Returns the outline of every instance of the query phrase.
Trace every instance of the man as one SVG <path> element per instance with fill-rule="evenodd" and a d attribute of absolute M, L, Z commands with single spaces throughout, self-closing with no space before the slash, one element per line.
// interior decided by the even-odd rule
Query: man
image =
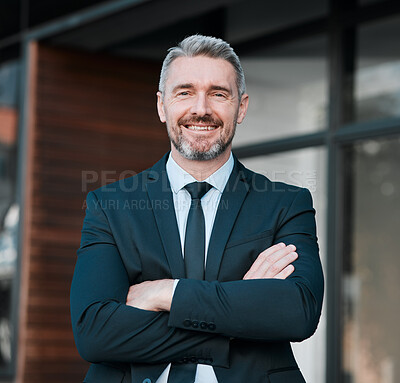
<path fill-rule="evenodd" d="M 300 341 L 314 334 L 320 316 L 323 293 L 323 279 L 315 230 L 315 222 L 310 193 L 305 189 L 274 182 L 245 168 L 231 155 L 231 144 L 237 123 L 243 122 L 248 104 L 243 72 L 238 58 L 230 46 L 220 39 L 195 35 L 185 39 L 167 55 L 161 72 L 157 106 L 161 121 L 166 123 L 172 149 L 156 165 L 140 174 L 89 193 L 80 249 L 71 290 L 71 312 L 75 341 L 82 357 L 93 363 L 84 382 L 200 383 L 271 382 L 305 382 L 291 352 L 290 341 Z"/>

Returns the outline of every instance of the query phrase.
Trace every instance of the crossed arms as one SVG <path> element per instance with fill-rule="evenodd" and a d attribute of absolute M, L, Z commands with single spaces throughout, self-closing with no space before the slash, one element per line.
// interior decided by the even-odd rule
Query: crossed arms
<path fill-rule="evenodd" d="M 293 244 L 286 246 L 283 242 L 272 246 L 261 253 L 251 267 L 244 276 L 243 280 L 266 279 L 286 279 L 289 275 L 293 273 L 294 269 L 292 262 L 298 258 L 298 254 L 295 252 L 296 248 Z M 145 310 L 156 311 L 170 311 L 172 302 L 174 286 L 174 280 L 170 279 L 162 279 L 164 280 L 147 281 L 133 285 L 129 289 L 126 304 L 130 306 Z"/>
<path fill-rule="evenodd" d="M 172 302 L 172 280 L 145 282 L 131 286 L 126 270 L 108 225 L 106 215 L 98 208 L 92 208 L 97 197 L 93 194 L 88 196 L 88 210 L 82 235 L 90 235 L 93 239 L 78 250 L 78 258 L 71 290 L 71 315 L 76 344 L 82 357 L 90 362 L 155 363 L 167 363 L 181 360 L 185 355 L 198 355 L 208 351 L 211 356 L 213 366 L 229 367 L 229 344 L 231 338 L 265 341 L 291 341 L 304 339 L 312 335 L 318 322 L 322 303 L 323 283 L 315 235 L 315 221 L 309 192 L 304 189 L 296 195 L 297 203 L 292 204 L 275 235 L 276 245 L 268 249 L 259 256 L 242 280 L 227 282 L 198 281 L 183 279 L 178 282 Z M 183 325 L 185 318 L 207 312 L 216 326 L 213 330 L 200 328 L 189 330 Z M 295 243 L 298 252 L 291 248 L 278 243 Z M 157 299 L 154 292 L 163 290 Z M 291 265 L 298 253 L 298 259 Z"/>

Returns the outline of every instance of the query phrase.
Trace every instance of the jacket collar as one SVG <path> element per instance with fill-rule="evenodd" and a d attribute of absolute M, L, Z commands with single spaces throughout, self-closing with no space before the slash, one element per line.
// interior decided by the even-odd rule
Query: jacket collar
<path fill-rule="evenodd" d="M 166 171 L 166 162 L 170 153 L 166 153 L 153 167 L 146 171 L 147 180 L 146 186 L 149 197 L 153 202 L 160 201 L 160 203 L 153 203 L 153 213 L 172 275 L 173 279 L 185 278 L 184 259 L 183 261 L 179 234 L 173 201 L 172 191 Z M 208 250 L 205 277 L 206 280 L 212 281 L 217 279 L 222 258 L 225 247 L 238 215 L 249 189 L 249 184 L 250 172 L 234 157 L 235 165 L 229 178 L 221 198 L 211 234 Z"/>

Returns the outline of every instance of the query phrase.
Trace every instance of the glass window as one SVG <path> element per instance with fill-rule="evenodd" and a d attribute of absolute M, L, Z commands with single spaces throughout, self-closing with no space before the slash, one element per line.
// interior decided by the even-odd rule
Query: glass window
<path fill-rule="evenodd" d="M 17 104 L 17 88 L 19 69 L 19 62 L 11 62 L 6 64 L 0 65 L 0 107 L 4 108 L 5 107 L 15 108 Z"/>
<path fill-rule="evenodd" d="M 234 145 L 238 146 L 298 134 L 310 133 L 327 128 L 327 66 L 326 53 L 327 41 L 323 36 L 299 41 L 270 49 L 261 49 L 256 52 L 240 57 L 246 76 L 247 91 L 250 97 L 250 101 L 248 113 L 243 123 L 238 126 Z"/>
<path fill-rule="evenodd" d="M 361 121 L 394 117 L 400 117 L 400 18 L 398 17 L 367 25 L 361 28 L 359 32 L 357 65 L 355 82 L 356 94 L 356 120 Z"/>
<path fill-rule="evenodd" d="M 19 209 L 16 203 L 16 150 L 17 128 L 17 87 L 18 63 L 8 63 L 0 67 L 0 373 L 9 371 L 13 363 L 12 357 L 13 353 L 13 308 L 15 304 L 12 300 L 13 291 L 16 273 L 17 249 L 17 237 L 19 217 Z"/>
<path fill-rule="evenodd" d="M 325 264 L 326 244 L 326 207 L 327 203 L 326 194 L 326 148 L 308 148 L 299 150 L 270 155 L 254 157 L 242 160 L 245 166 L 252 170 L 265 175 L 272 180 L 287 182 L 294 185 L 308 188 L 312 193 L 314 205 L 316 212 L 317 229 L 322 263 Z M 298 363 L 303 373 L 307 383 L 320 383 L 325 381 L 325 358 L 326 334 L 325 303 L 324 305 L 323 312 L 317 332 L 309 339 L 300 343 L 293 343 L 292 346 Z"/>
<path fill-rule="evenodd" d="M 362 141 L 354 145 L 352 152 L 353 164 L 351 177 L 352 185 L 352 231 L 350 240 L 351 246 L 344 258 L 344 278 L 343 282 L 344 300 L 344 332 L 343 336 L 345 381 L 355 383 L 392 383 L 400 381 L 400 346 L 398 332 L 400 285 L 399 281 L 400 269 L 400 260 L 398 246 L 400 230 L 400 138 Z"/>

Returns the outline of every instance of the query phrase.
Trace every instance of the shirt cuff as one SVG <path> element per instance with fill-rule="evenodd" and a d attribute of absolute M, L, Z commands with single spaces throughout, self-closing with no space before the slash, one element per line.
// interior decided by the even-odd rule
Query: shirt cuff
<path fill-rule="evenodd" d="M 175 279 L 174 281 L 173 290 L 173 295 L 174 295 L 176 287 L 179 281 L 179 279 Z"/>

